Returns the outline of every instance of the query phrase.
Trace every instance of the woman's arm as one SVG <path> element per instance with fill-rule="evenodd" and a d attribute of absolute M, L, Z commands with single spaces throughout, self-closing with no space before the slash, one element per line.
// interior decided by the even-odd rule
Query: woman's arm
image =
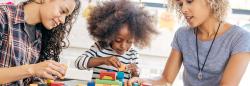
<path fill-rule="evenodd" d="M 165 84 L 169 83 L 167 84 L 172 84 L 174 81 L 177 75 L 182 64 L 182 56 L 181 52 L 177 51 L 179 50 L 173 49 L 172 50 L 170 56 L 168 59 L 167 64 L 166 62 L 165 68 L 162 75 L 161 79 L 160 79 L 156 81 L 151 82 L 154 84 L 152 85 L 156 85 L 161 84 L 161 85 Z"/>
<path fill-rule="evenodd" d="M 239 83 L 248 65 L 250 58 L 250 53 L 237 53 L 239 54 L 232 55 L 229 60 L 228 64 L 227 64 L 222 77 L 220 84 L 220 86 L 238 86 Z"/>
<path fill-rule="evenodd" d="M 28 65 L 24 65 L 26 66 L 22 66 L 7 68 L 0 68 L 0 84 L 8 83 L 14 81 L 20 80 L 25 78 L 33 76 L 32 75 L 32 74 L 28 67 Z"/>
<path fill-rule="evenodd" d="M 65 75 L 66 69 L 65 65 L 61 64 L 51 60 L 49 60 L 36 64 L 32 64 L 19 66 L 15 67 L 5 68 L 0 68 L 0 84 L 8 83 L 30 77 L 34 76 L 44 78 L 52 79 L 61 78 Z"/>
<path fill-rule="evenodd" d="M 182 63 L 182 56 L 181 52 L 177 51 L 179 50 L 173 49 L 172 50 L 170 56 L 168 59 L 167 64 L 166 62 L 165 68 L 164 70 L 161 78 L 157 80 L 147 80 L 135 78 L 132 78 L 128 83 L 130 86 L 133 82 L 146 83 L 150 83 L 154 86 L 169 85 L 171 85 L 174 81 L 178 73 Z"/>

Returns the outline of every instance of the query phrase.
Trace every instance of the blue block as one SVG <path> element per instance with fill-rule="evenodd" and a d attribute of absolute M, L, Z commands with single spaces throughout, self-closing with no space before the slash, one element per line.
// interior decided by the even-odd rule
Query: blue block
<path fill-rule="evenodd" d="M 93 81 L 91 81 L 87 83 L 87 86 L 95 86 L 95 82 Z"/>
<path fill-rule="evenodd" d="M 119 81 L 123 82 L 124 76 L 124 72 L 117 72 L 117 76 L 116 77 Z"/>

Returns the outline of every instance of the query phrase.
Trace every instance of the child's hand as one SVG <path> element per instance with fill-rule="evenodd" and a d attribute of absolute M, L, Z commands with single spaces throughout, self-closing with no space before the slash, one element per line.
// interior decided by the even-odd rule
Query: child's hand
<path fill-rule="evenodd" d="M 143 79 L 142 79 L 138 77 L 134 77 L 125 82 L 127 85 L 128 86 L 133 86 L 133 83 L 137 83 L 140 84 L 144 82 Z"/>
<path fill-rule="evenodd" d="M 121 62 L 116 58 L 118 57 L 112 56 L 108 57 L 104 57 L 105 59 L 104 60 L 104 64 L 110 66 L 112 66 L 118 68 L 121 66 Z"/>
<path fill-rule="evenodd" d="M 138 77 L 139 76 L 138 71 L 139 73 L 138 69 L 138 66 L 135 64 L 129 64 L 127 67 L 127 69 L 131 71 L 132 77 Z"/>

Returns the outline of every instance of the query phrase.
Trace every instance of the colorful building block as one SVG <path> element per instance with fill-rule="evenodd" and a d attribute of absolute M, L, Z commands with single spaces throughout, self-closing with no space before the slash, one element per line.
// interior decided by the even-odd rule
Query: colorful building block
<path fill-rule="evenodd" d="M 126 69 L 126 65 L 125 64 L 121 64 L 120 68 L 118 68 L 118 71 L 125 71 Z"/>
<path fill-rule="evenodd" d="M 48 79 L 47 79 L 46 83 L 49 84 L 54 82 L 54 80 Z"/>
<path fill-rule="evenodd" d="M 111 72 L 101 71 L 100 74 L 100 79 L 103 80 L 116 80 L 116 72 Z"/>
<path fill-rule="evenodd" d="M 117 71 L 117 77 L 116 75 L 117 80 L 121 81 L 122 83 L 124 79 L 124 72 L 119 71 L 118 73 Z"/>
<path fill-rule="evenodd" d="M 64 86 L 64 83 L 62 82 L 54 82 L 50 83 L 50 86 Z"/>
<path fill-rule="evenodd" d="M 113 85 L 117 85 L 122 86 L 122 82 L 121 82 L 118 80 L 113 80 L 115 81 L 111 80 L 104 80 L 96 79 L 95 82 L 95 84 L 104 84 Z"/>
<path fill-rule="evenodd" d="M 96 86 L 118 86 L 120 85 L 115 85 L 103 84 L 96 84 Z"/>
<path fill-rule="evenodd" d="M 87 86 L 95 86 L 95 82 L 93 81 L 91 81 L 87 83 Z"/>

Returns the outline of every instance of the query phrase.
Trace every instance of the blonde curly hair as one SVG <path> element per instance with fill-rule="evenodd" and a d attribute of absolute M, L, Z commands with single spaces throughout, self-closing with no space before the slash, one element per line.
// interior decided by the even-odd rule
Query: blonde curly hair
<path fill-rule="evenodd" d="M 228 0 L 207 0 L 208 5 L 209 5 L 212 10 L 213 13 L 218 20 L 219 21 L 224 21 L 224 20 L 227 15 L 228 10 L 229 6 L 229 4 Z M 175 11 L 177 13 L 177 17 L 180 19 L 182 19 L 183 15 L 180 8 L 177 3 L 176 0 L 169 0 L 167 1 L 168 3 L 168 10 L 171 11 Z"/>

